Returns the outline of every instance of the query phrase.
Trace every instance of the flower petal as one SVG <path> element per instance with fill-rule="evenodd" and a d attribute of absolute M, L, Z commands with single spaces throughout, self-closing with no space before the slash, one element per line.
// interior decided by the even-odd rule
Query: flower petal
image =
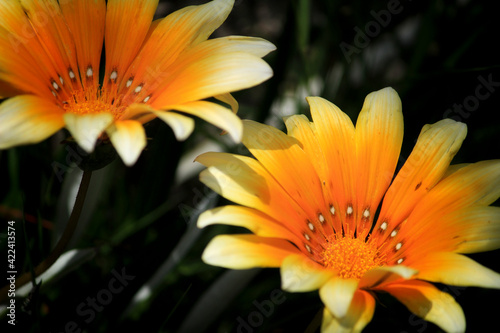
<path fill-rule="evenodd" d="M 177 140 L 182 141 L 188 138 L 191 133 L 193 132 L 194 128 L 194 121 L 192 118 L 181 115 L 174 112 L 162 111 L 154 111 L 153 113 L 171 127 Z"/>
<path fill-rule="evenodd" d="M 333 270 L 326 269 L 309 258 L 303 255 L 291 255 L 283 260 L 281 267 L 281 279 L 282 289 L 291 292 L 305 292 L 319 289 L 336 274 Z"/>
<path fill-rule="evenodd" d="M 108 113 L 87 114 L 83 115 L 70 113 L 66 113 L 63 117 L 67 128 L 77 142 L 86 152 L 91 153 L 94 149 L 95 143 L 98 138 L 108 126 L 112 124 L 114 119 L 112 115 Z"/>
<path fill-rule="evenodd" d="M 320 296 L 323 302 L 331 313 L 337 318 L 342 318 L 347 315 L 349 309 L 355 293 L 358 288 L 359 281 L 355 279 L 346 279 L 335 276 L 320 288 Z"/>
<path fill-rule="evenodd" d="M 118 85 L 124 80 L 129 80 L 125 75 L 126 71 L 131 63 L 137 55 L 149 30 L 155 12 L 158 5 L 158 0 L 129 0 L 125 1 L 121 0 L 109 0 L 107 3 L 105 35 L 106 69 L 104 78 L 104 86 L 115 81 Z M 113 72 L 117 73 L 111 76 Z"/>
<path fill-rule="evenodd" d="M 0 105 L 0 149 L 6 149 L 20 144 L 37 143 L 47 138 L 59 130 L 64 126 L 63 115 L 63 111 L 55 105 L 42 98 L 31 95 L 23 95 L 10 98 Z"/>
<path fill-rule="evenodd" d="M 335 201 L 327 203 L 336 210 L 333 219 L 338 219 L 338 222 L 333 222 L 333 225 L 343 224 L 345 228 L 344 232 L 352 236 L 355 231 L 355 221 L 352 213 L 348 214 L 353 208 L 355 197 L 355 187 L 354 182 L 356 169 L 355 160 L 355 129 L 349 117 L 336 106 L 328 101 L 319 97 L 308 97 L 307 100 L 309 104 L 319 146 L 325 157 L 328 170 L 328 178 L 322 180 L 328 192 L 327 199 L 331 198 Z M 342 232 L 340 229 L 336 232 Z"/>
<path fill-rule="evenodd" d="M 323 313 L 323 320 L 321 328 L 321 333 L 350 333 L 361 332 L 370 321 L 372 320 L 375 308 L 375 300 L 370 294 L 359 289 L 354 295 L 351 304 L 347 313 L 344 317 L 340 318 L 335 317 L 326 306 Z"/>
<path fill-rule="evenodd" d="M 399 158 L 403 137 L 403 120 L 401 100 L 395 90 L 391 88 L 386 88 L 369 94 L 366 98 L 356 123 L 356 144 L 357 166 L 356 181 L 357 185 L 354 212 L 358 217 L 357 233 L 359 237 L 365 237 L 370 230 L 373 218 L 381 200 L 393 178 L 394 172 Z"/>
<path fill-rule="evenodd" d="M 219 235 L 212 239 L 203 252 L 202 258 L 204 262 L 211 265 L 234 269 L 246 269 L 258 267 L 279 267 L 284 259 L 289 255 L 299 253 L 298 249 L 286 241 L 281 239 L 261 237 L 253 235 Z"/>
<path fill-rule="evenodd" d="M 280 238 L 298 241 L 297 237 L 288 229 L 279 222 L 267 215 L 255 209 L 241 206 L 228 205 L 226 206 L 219 207 L 203 212 L 198 219 L 198 227 L 201 228 L 215 224 L 223 224 L 244 227 L 246 228 L 258 236 Z"/>
<path fill-rule="evenodd" d="M 455 212 L 444 218 L 454 221 L 459 227 L 458 233 L 461 235 L 456 251 L 460 253 L 470 253 L 483 252 L 500 249 L 500 207 L 489 207 L 473 207 Z"/>
<path fill-rule="evenodd" d="M 133 120 L 124 120 L 122 121 L 118 121 L 106 131 L 113 145 L 122 159 L 126 166 L 131 166 L 135 163 L 146 145 L 146 137 L 144 129 L 141 123 Z"/>
<path fill-rule="evenodd" d="M 321 182 L 312 164 L 296 139 L 287 135 L 273 127 L 261 124 L 252 121 L 244 120 L 244 134 L 242 142 L 279 184 L 289 195 L 291 200 L 297 201 L 302 210 L 307 214 L 309 222 L 314 226 L 313 230 L 320 230 L 322 234 L 327 234 L 327 231 L 323 229 L 323 223 L 325 218 L 329 216 L 327 205 L 325 204 Z M 304 198 L 307 198 L 307 204 L 304 204 Z M 324 217 L 321 221 L 319 218 L 320 214 Z M 300 221 L 305 226 L 307 221 Z"/>
<path fill-rule="evenodd" d="M 72 34 L 76 46 L 75 50 L 78 61 L 80 77 L 84 87 L 91 86 L 98 86 L 99 82 L 99 72 L 102 48 L 103 44 L 106 9 L 106 2 L 103 0 L 96 0 L 92 1 L 84 0 L 73 0 L 71 1 L 60 1 L 59 3 L 67 25 Z"/>
<path fill-rule="evenodd" d="M 465 332 L 465 317 L 461 308 L 451 295 L 447 293 L 442 292 L 432 285 L 422 281 L 412 280 L 397 284 L 390 284 L 383 289 L 388 292 L 404 304 L 411 312 L 426 320 L 434 323 L 447 332 Z"/>
<path fill-rule="evenodd" d="M 444 119 L 432 125 L 427 125 L 422 129 L 417 142 L 411 154 L 399 172 L 386 193 L 375 230 L 381 230 L 379 225 L 386 222 L 387 226 L 384 230 L 390 231 L 385 233 L 385 237 L 378 237 L 379 244 L 385 242 L 391 231 L 407 218 L 418 202 L 443 176 L 466 135 L 466 125 L 449 119 Z"/>
<path fill-rule="evenodd" d="M 418 271 L 412 268 L 407 267 L 403 265 L 399 265 L 395 266 L 387 266 L 379 267 L 369 270 L 365 274 L 361 279 L 359 284 L 359 288 L 368 289 L 377 288 L 392 282 L 403 279 L 408 279 L 415 275 Z"/>
<path fill-rule="evenodd" d="M 458 286 L 471 286 L 487 288 L 493 288 L 500 289 L 500 274 L 492 270 L 481 265 L 468 257 L 454 253 L 440 252 L 442 253 L 433 253 L 428 255 L 413 263 L 412 266 L 419 271 L 417 278 L 424 280 Z"/>
<path fill-rule="evenodd" d="M 182 111 L 198 117 L 228 132 L 232 139 L 237 143 L 241 141 L 243 130 L 241 119 L 228 109 L 218 104 L 205 101 L 194 101 L 186 104 L 165 106 L 165 109 Z"/>

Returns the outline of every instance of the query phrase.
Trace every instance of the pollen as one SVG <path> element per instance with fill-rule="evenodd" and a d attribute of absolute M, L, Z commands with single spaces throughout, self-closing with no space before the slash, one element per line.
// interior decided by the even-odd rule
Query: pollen
<path fill-rule="evenodd" d="M 344 237 L 340 237 L 333 235 L 323 246 L 324 249 L 320 256 L 323 264 L 326 268 L 330 268 L 338 272 L 338 275 L 343 278 L 352 278 L 359 279 L 370 269 L 385 265 L 385 254 L 380 254 L 374 242 L 366 241 L 356 238 Z"/>
<path fill-rule="evenodd" d="M 126 106 L 122 104 L 120 98 L 115 97 L 115 94 L 103 92 L 99 89 L 92 88 L 84 91 L 80 90 L 73 93 L 72 97 L 65 101 L 64 105 L 64 109 L 68 112 L 82 115 L 86 114 L 109 113 L 113 115 L 116 120 L 123 114 Z"/>

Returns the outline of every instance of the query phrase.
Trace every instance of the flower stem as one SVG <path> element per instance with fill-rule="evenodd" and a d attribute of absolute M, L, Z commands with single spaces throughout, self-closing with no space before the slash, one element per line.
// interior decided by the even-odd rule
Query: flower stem
<path fill-rule="evenodd" d="M 82 210 L 86 195 L 90 182 L 92 171 L 84 171 L 78 192 L 76 197 L 74 206 L 65 229 L 60 239 L 52 251 L 45 260 L 44 260 L 30 272 L 26 272 L 17 278 L 15 283 L 16 289 L 32 280 L 35 285 L 35 279 L 52 266 L 62 254 L 69 242 L 76 228 Z M 7 292 L 10 287 L 7 285 L 0 290 L 0 304 L 4 301 L 7 295 Z"/>

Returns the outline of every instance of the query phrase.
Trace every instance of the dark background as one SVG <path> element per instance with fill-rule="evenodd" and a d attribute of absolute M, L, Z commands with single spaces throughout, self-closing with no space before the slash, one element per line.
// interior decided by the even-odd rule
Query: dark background
<path fill-rule="evenodd" d="M 241 153 L 242 148 L 221 139 L 218 128 L 198 120 L 195 132 L 186 142 L 177 142 L 168 126 L 156 120 L 147 125 L 148 146 L 134 166 L 127 169 L 119 159 L 94 175 L 82 223 L 71 244 L 84 257 L 78 264 L 46 283 L 28 299 L 17 299 L 17 328 L 25 332 L 58 332 L 83 330 L 93 332 L 319 332 L 322 305 L 317 292 L 295 294 L 280 292 L 279 269 L 232 271 L 206 265 L 199 258 L 210 238 L 217 234 L 242 232 L 236 228 L 216 225 L 199 231 L 194 225 L 198 211 L 226 203 L 199 183 L 192 159 L 207 149 L 199 144 L 224 145 L 223 149 Z M 468 135 L 454 161 L 460 163 L 499 158 L 500 126 L 498 119 L 500 104 L 500 63 L 498 13 L 493 7 L 494 1 L 421 1 L 237 0 L 230 17 L 213 36 L 242 35 L 262 37 L 274 43 L 278 49 L 265 58 L 274 70 L 274 77 L 260 86 L 233 94 L 240 103 L 239 115 L 283 128 L 281 117 L 295 113 L 309 113 L 304 96 L 317 95 L 330 100 L 355 119 L 367 94 L 387 86 L 394 87 L 402 98 L 405 128 L 401 162 L 409 155 L 422 126 L 449 117 L 467 123 Z M 55 235 L 66 223 L 68 194 L 79 170 L 69 164 L 72 159 L 62 142 L 63 132 L 39 144 L 0 151 L 0 216 L 2 220 L 16 220 L 17 265 L 25 271 L 48 256 Z M 491 331 L 497 328 L 500 291 L 470 287 L 466 288 L 438 286 L 450 293 L 463 308 L 469 333 Z M 439 328 L 414 316 L 401 304 L 387 295 L 377 293 L 378 301 L 373 319 L 364 332 L 440 332 Z M 94 315 L 77 313 L 78 307 L 99 295 L 105 298 L 111 280 L 124 270 L 129 278 L 126 285 Z M 162 265 L 166 265 L 153 285 L 152 296 L 133 306 L 132 296 L 152 278 Z M 500 273 L 500 250 L 470 256 L 482 264 Z M 204 1 L 161 1 L 157 17 L 162 17 L 176 9 Z M 486 93 L 486 88 L 478 88 L 485 80 L 493 82 L 487 97 L 477 96 Z M 188 172 L 182 179 L 179 171 Z M 2 228 L 1 242 L 6 237 Z"/>

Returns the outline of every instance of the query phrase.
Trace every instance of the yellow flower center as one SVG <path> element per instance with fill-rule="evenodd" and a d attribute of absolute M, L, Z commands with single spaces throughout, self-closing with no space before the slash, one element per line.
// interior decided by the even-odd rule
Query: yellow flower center
<path fill-rule="evenodd" d="M 365 272 L 373 268 L 381 266 L 385 263 L 385 255 L 381 255 L 373 242 L 366 242 L 362 239 L 343 237 L 345 238 L 332 237 L 324 247 L 324 251 L 320 254 L 324 266 L 336 270 L 341 278 L 354 278 L 359 279 L 363 276 Z"/>
<path fill-rule="evenodd" d="M 73 92 L 73 96 L 64 102 L 64 109 L 69 112 L 82 115 L 86 114 L 105 113 L 109 113 L 113 115 L 115 119 L 118 119 L 123 113 L 126 107 L 123 104 L 120 96 L 116 96 L 116 94 L 107 92 L 100 89 L 96 90 L 95 88 L 88 88 L 85 90 L 80 90 Z"/>

